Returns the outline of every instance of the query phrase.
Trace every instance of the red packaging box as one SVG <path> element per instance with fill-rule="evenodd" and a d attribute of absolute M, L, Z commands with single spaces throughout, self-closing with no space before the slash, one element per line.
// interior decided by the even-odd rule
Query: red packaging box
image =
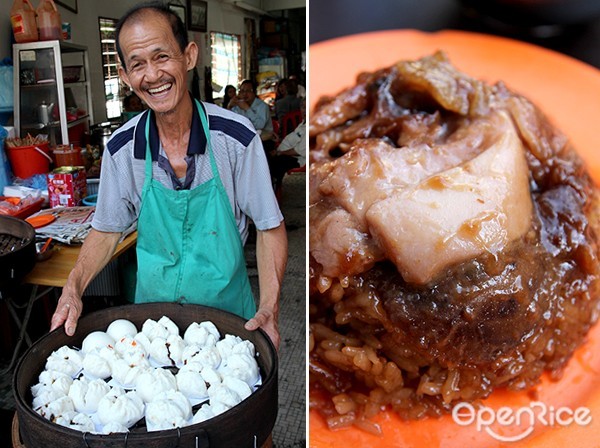
<path fill-rule="evenodd" d="M 70 167 L 61 167 L 57 168 L 47 175 L 48 191 L 48 195 L 50 207 L 64 206 L 71 207 L 80 205 L 81 201 L 86 194 L 87 185 L 86 180 L 85 167 Z"/>

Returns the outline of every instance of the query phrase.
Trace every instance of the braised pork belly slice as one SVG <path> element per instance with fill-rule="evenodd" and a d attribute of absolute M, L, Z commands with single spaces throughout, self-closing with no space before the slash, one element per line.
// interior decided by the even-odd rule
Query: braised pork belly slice
<path fill-rule="evenodd" d="M 369 230 L 382 247 L 387 258 L 392 261 L 407 282 L 425 284 L 434 279 L 437 274 L 450 266 L 476 257 L 486 252 L 497 254 L 510 242 L 522 236 L 530 228 L 532 216 L 532 204 L 529 189 L 528 169 L 521 142 L 512 123 L 505 113 L 499 113 L 505 124 L 497 130 L 497 140 L 478 156 L 463 164 L 430 177 L 415 186 L 398 191 L 387 198 L 372 205 L 366 215 Z"/>

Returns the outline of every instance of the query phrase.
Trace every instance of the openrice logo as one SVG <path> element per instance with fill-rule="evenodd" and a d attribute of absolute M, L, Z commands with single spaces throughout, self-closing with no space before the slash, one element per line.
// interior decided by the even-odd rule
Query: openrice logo
<path fill-rule="evenodd" d="M 526 406 L 514 409 L 506 406 L 495 409 L 485 406 L 476 407 L 469 403 L 460 402 L 453 408 L 452 415 L 453 421 L 460 426 L 467 426 L 475 424 L 478 432 L 485 430 L 491 437 L 502 442 L 514 442 L 525 439 L 533 432 L 536 424 L 553 427 L 558 426 L 568 426 L 575 424 L 585 427 L 591 423 L 592 417 L 590 409 L 586 407 L 579 407 L 574 410 L 567 407 L 560 407 L 556 409 L 542 402 L 536 401 Z M 521 431 L 515 435 L 507 436 L 498 434 L 498 427 L 512 428 Z M 496 430 L 492 429 L 492 425 L 496 426 Z"/>

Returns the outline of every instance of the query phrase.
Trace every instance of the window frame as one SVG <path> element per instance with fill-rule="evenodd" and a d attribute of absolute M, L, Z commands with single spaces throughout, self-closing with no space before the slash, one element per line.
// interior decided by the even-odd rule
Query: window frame
<path fill-rule="evenodd" d="M 223 98 L 225 94 L 225 87 L 230 84 L 235 86 L 236 90 L 243 79 L 242 43 L 242 36 L 239 34 L 227 33 L 219 31 L 210 31 L 209 35 L 211 66 L 211 77 L 213 84 L 217 84 L 223 88 L 214 94 L 216 98 Z M 220 72 L 218 59 L 223 56 L 215 52 L 216 41 L 220 36 L 224 36 L 222 38 L 226 38 L 237 44 L 237 72 L 234 77 L 236 81 L 231 81 L 231 77 L 229 74 L 226 81 L 220 81 L 219 70 Z M 226 49 L 225 54 L 225 58 L 229 60 Z M 231 74 L 233 70 L 227 70 Z"/>
<path fill-rule="evenodd" d="M 104 90 L 104 106 L 107 119 L 112 120 L 120 118 L 123 113 L 123 99 L 130 90 L 128 86 L 122 81 L 118 73 L 118 69 L 120 64 L 116 48 L 116 39 L 108 39 L 104 35 L 104 29 L 108 26 L 112 26 L 115 30 L 118 19 L 106 17 L 98 17 L 98 26 L 100 42 L 100 52 Z M 106 51 L 105 45 L 111 45 L 111 40 L 113 45 L 112 51 Z M 110 60 L 110 56 L 114 56 L 114 62 Z"/>

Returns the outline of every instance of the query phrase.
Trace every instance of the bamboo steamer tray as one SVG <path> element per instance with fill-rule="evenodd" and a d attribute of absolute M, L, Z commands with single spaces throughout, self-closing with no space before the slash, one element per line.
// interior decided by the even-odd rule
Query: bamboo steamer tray
<path fill-rule="evenodd" d="M 277 416 L 278 400 L 278 365 L 276 351 L 268 336 L 261 330 L 251 332 L 244 329 L 244 320 L 234 314 L 208 307 L 198 305 L 165 303 L 149 303 L 110 308 L 92 313 L 80 319 L 75 336 L 67 336 L 62 327 L 46 335 L 34 343 L 25 353 L 17 365 L 13 378 L 13 388 L 22 443 L 28 448 L 45 448 L 49 447 L 72 448 L 119 447 L 138 448 L 209 447 L 254 447 L 263 445 L 271 433 Z M 31 406 L 32 401 L 31 386 L 37 383 L 39 375 L 44 368 L 47 357 L 55 350 L 64 345 L 80 347 L 84 338 L 92 331 L 104 331 L 114 319 L 129 319 L 140 329 L 147 318 L 157 320 L 166 315 L 176 323 L 182 333 L 193 322 L 212 321 L 222 334 L 234 334 L 253 343 L 258 354 L 257 360 L 261 371 L 262 384 L 253 394 L 236 406 L 224 413 L 204 422 L 178 429 L 150 432 L 143 428 L 134 428 L 127 434 L 101 435 L 81 432 L 52 423 L 34 412 Z"/>

